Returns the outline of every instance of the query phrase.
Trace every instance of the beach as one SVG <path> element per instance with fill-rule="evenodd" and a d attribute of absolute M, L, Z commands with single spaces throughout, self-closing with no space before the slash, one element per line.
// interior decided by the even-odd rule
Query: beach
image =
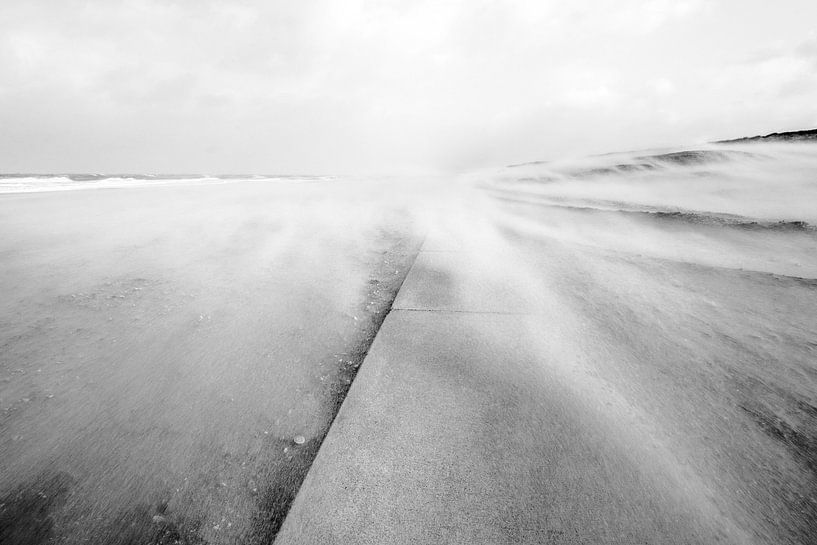
<path fill-rule="evenodd" d="M 480 178 L 479 185 L 491 198 L 445 214 L 429 228 L 427 238 L 288 516 L 276 543 L 540 543 L 807 544 L 817 532 L 817 409 L 817 279 L 813 148 L 758 147 L 628 153 L 511 167 Z"/>
<path fill-rule="evenodd" d="M 0 290 L 3 294 L 0 312 L 0 460 L 0 515 L 3 543 L 85 542 L 112 543 L 232 542 L 267 543 L 272 539 L 417 249 L 408 211 L 373 200 L 342 183 L 283 182 L 190 183 L 0 195 Z"/>
<path fill-rule="evenodd" d="M 1 367 L 0 518 L 7 543 L 260 543 L 381 542 L 518 543 L 807 543 L 817 530 L 817 368 L 817 228 L 814 147 L 761 143 L 621 153 L 501 167 L 446 178 L 194 179 L 104 182 L 111 187 L 31 190 L 0 195 Z"/>

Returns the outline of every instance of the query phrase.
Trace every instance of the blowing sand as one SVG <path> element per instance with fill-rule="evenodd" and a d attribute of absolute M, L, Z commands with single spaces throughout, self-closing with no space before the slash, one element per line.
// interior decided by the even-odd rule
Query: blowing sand
<path fill-rule="evenodd" d="M 416 532 L 462 536 L 480 527 L 510 543 L 523 532 L 534 542 L 566 535 L 579 542 L 808 543 L 817 532 L 817 211 L 817 154 L 813 145 L 763 144 L 617 154 L 504 168 L 453 180 L 367 180 L 180 182 L 145 187 L 0 195 L 0 460 L 0 529 L 11 542 L 267 543 L 273 538 L 360 361 L 417 251 L 419 233 L 431 233 L 396 303 L 415 329 L 397 328 L 381 344 L 380 369 L 432 382 L 389 381 L 394 394 L 366 385 L 356 403 L 370 411 L 363 421 L 345 420 L 357 441 L 334 440 L 336 459 L 325 458 L 297 519 L 321 521 L 331 509 L 308 512 L 322 501 L 345 516 L 325 526 L 298 529 L 300 537 L 344 527 L 361 504 L 378 507 L 378 520 L 363 511 L 354 521 L 378 543 L 378 523 L 399 540 L 409 535 L 393 524 L 408 519 Z M 466 493 L 470 511 L 427 518 L 422 509 Z M 343 460 L 359 472 L 346 483 L 333 460 Z M 398 499 L 409 490 L 416 509 L 407 519 Z M 403 487 L 399 471 L 411 466 L 411 488 Z M 340 486 L 329 491 L 321 474 Z M 516 507 L 496 496 L 503 489 Z"/>
<path fill-rule="evenodd" d="M 85 542 L 106 543 L 240 542 L 267 543 L 272 539 L 417 249 L 409 216 L 399 203 L 386 204 L 343 183 L 239 182 L 220 185 L 185 185 L 0 195 L 0 460 L 0 531 L 3 543 Z"/>

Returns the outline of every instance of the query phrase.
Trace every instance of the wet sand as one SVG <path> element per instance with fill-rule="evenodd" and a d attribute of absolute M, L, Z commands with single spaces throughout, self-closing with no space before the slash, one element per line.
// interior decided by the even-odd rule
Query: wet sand
<path fill-rule="evenodd" d="M 0 543 L 269 543 L 273 538 L 417 250 L 410 215 L 396 202 L 393 207 L 341 183 L 236 183 L 0 195 L 0 460 Z"/>

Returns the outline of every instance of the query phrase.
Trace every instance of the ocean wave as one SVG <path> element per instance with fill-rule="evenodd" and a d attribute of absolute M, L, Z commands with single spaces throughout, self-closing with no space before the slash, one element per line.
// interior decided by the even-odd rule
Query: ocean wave
<path fill-rule="evenodd" d="M 326 182 L 334 180 L 334 176 L 290 175 L 253 175 L 235 174 L 219 175 L 185 174 L 88 174 L 0 174 L 0 193 L 18 193 L 102 188 L 106 189 L 139 187 L 176 184 L 213 184 L 237 182 Z"/>

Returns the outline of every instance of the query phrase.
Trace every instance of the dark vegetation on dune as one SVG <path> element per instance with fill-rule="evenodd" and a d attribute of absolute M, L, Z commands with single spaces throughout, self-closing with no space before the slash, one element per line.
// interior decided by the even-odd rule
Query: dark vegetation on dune
<path fill-rule="evenodd" d="M 625 172 L 656 169 L 656 164 L 652 161 L 657 161 L 670 164 L 689 165 L 728 160 L 732 156 L 752 157 L 752 153 L 739 151 L 690 150 L 638 157 L 637 159 L 650 162 L 620 164 L 610 168 L 596 169 L 581 173 L 585 175 L 606 174 L 617 172 Z M 716 144 L 746 143 L 757 142 L 782 142 L 817 141 L 817 128 L 796 131 L 778 132 L 761 135 L 731 139 L 719 140 L 712 143 Z M 542 165 L 546 165 L 551 161 L 539 160 L 506 165 L 506 168 L 513 168 Z"/>
<path fill-rule="evenodd" d="M 714 143 L 738 143 L 762 141 L 764 142 L 785 141 L 817 141 L 817 129 L 808 129 L 806 130 L 784 132 L 776 132 L 764 135 L 760 135 L 723 140 Z"/>

